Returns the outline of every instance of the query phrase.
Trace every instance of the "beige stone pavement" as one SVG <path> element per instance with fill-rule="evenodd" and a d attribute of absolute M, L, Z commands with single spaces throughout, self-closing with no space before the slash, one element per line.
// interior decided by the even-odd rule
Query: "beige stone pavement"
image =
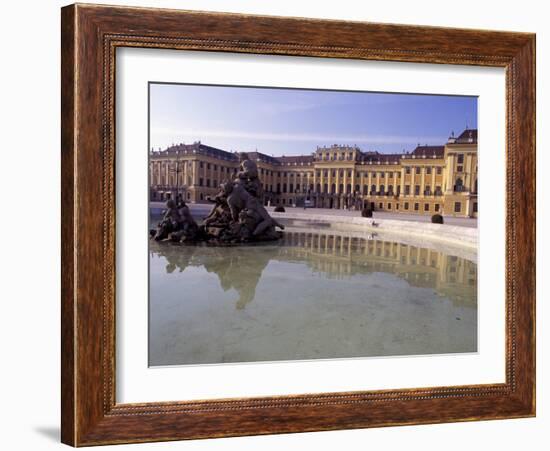
<path fill-rule="evenodd" d="M 290 213 L 310 214 L 315 215 L 327 215 L 357 217 L 361 216 L 360 211 L 335 209 L 311 208 L 304 209 L 299 207 L 290 207 L 286 206 L 285 210 Z M 381 219 L 406 221 L 431 223 L 431 215 L 427 215 L 407 213 L 395 213 L 374 211 L 373 215 L 373 219 Z M 461 218 L 444 216 L 444 223 L 448 225 L 477 228 L 477 218 Z M 212 204 L 188 204 L 192 212 L 198 215 L 202 214 L 206 215 L 212 207 Z M 160 210 L 164 208 L 164 202 L 151 202 L 149 207 Z M 268 211 L 273 211 L 275 207 L 267 207 Z"/>

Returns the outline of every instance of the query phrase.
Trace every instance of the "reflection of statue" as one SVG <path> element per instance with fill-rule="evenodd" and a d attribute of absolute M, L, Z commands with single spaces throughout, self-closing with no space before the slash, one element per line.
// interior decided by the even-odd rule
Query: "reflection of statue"
<path fill-rule="evenodd" d="M 235 289 L 240 295 L 235 307 L 242 308 L 254 299 L 256 288 L 263 271 L 271 261 L 307 265 L 313 273 L 323 273 L 328 278 L 345 278 L 376 273 L 392 274 L 406 281 L 410 286 L 433 289 L 436 293 L 452 301 L 455 306 L 473 307 L 477 306 L 477 267 L 475 257 L 462 258 L 443 254 L 433 249 L 427 249 L 425 262 L 416 260 L 421 249 L 411 245 L 383 241 L 378 238 L 372 239 L 368 236 L 350 237 L 337 233 L 291 231 L 284 233 L 284 238 L 268 245 L 234 246 L 229 247 L 203 246 L 199 250 L 197 246 L 173 247 L 155 243 L 151 244 L 152 255 L 162 256 L 167 260 L 166 272 L 184 271 L 188 266 L 203 267 L 209 272 L 216 274 L 224 291 Z M 245 221 L 248 214 L 245 209 L 241 214 L 241 221 Z"/>
<path fill-rule="evenodd" d="M 167 264 L 165 268 L 166 273 L 170 274 L 179 268 L 179 272 L 183 272 L 188 266 L 192 265 L 192 262 L 196 247 L 192 246 L 187 246 L 183 249 L 178 249 L 176 253 L 173 248 L 167 248 L 163 246 L 155 245 L 157 247 L 153 250 L 153 254 L 166 258 Z"/>
<path fill-rule="evenodd" d="M 216 273 L 219 279 L 221 287 L 225 291 L 232 289 L 238 292 L 239 298 L 236 303 L 236 309 L 244 309 L 246 305 L 252 301 L 255 297 L 256 289 L 263 271 L 269 262 L 276 254 L 276 249 L 271 248 L 267 249 L 263 248 L 254 249 L 254 257 L 251 258 L 250 249 L 237 247 L 232 249 L 228 256 L 226 253 L 220 253 L 221 249 L 214 248 L 219 258 L 208 259 L 204 266 L 207 271 Z"/>
<path fill-rule="evenodd" d="M 202 266 L 210 273 L 216 274 L 223 290 L 227 291 L 233 289 L 238 293 L 239 297 L 236 303 L 236 309 L 242 309 L 254 299 L 257 286 L 263 271 L 270 261 L 275 258 L 279 252 L 279 247 L 267 246 L 242 247 L 236 246 L 232 247 L 228 253 L 226 248 L 208 246 L 202 247 L 199 253 L 196 246 L 186 246 L 182 248 L 167 247 L 154 244 L 153 253 L 165 258 L 167 262 L 165 269 L 169 275 L 177 270 L 182 273 L 188 266 Z"/>

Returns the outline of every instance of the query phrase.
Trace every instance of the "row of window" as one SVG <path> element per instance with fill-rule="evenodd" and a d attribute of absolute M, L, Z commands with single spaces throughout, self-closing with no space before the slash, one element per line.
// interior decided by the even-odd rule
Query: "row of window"
<path fill-rule="evenodd" d="M 235 168 L 220 166 L 220 172 L 225 172 L 229 173 L 231 172 L 235 173 L 237 172 L 237 168 Z M 206 167 L 209 171 L 212 167 L 214 171 L 218 171 L 218 165 L 216 164 L 206 163 Z M 199 166 L 200 168 L 204 168 L 204 162 L 200 161 Z M 188 165 L 191 166 L 191 160 Z"/>
<path fill-rule="evenodd" d="M 388 186 L 387 192 L 384 184 L 378 186 L 374 184 L 370 186 L 370 192 L 368 185 L 364 185 L 361 193 L 361 185 L 355 185 L 354 193 L 366 195 L 394 195 L 394 190 L 393 186 Z M 307 185 L 296 184 L 276 183 L 276 193 L 292 193 L 306 191 L 313 192 L 315 186 L 311 183 L 307 189 Z M 336 184 L 332 184 L 330 188 L 330 194 L 343 193 L 352 194 L 352 184 L 346 184 L 345 189 L 343 184 L 338 185 L 338 191 L 336 191 Z M 433 193 L 430 186 L 426 185 L 422 195 L 431 195 L 442 196 L 441 186 L 436 186 Z M 217 188 L 218 184 L 217 180 L 206 179 L 206 184 L 204 178 L 199 178 L 199 186 L 204 187 L 202 186 Z M 317 183 L 317 190 L 314 192 L 328 194 L 328 184 L 323 184 L 323 189 L 321 192 L 321 185 Z M 262 184 L 261 185 L 263 189 L 273 192 L 273 185 Z M 405 185 L 404 195 L 411 195 L 411 185 Z M 414 185 L 414 196 L 420 195 L 420 185 Z M 400 195 L 400 186 L 397 187 L 395 194 Z"/>
<path fill-rule="evenodd" d="M 390 195 L 394 194 L 394 187 L 391 185 L 387 187 L 387 192 L 385 185 L 382 184 L 378 186 L 374 184 L 370 186 L 370 191 L 368 185 L 363 185 L 362 193 L 360 185 L 355 185 L 355 189 L 354 192 L 358 194 L 369 195 Z M 423 192 L 423 195 L 432 195 L 441 196 L 442 194 L 441 186 L 437 185 L 432 193 L 431 185 L 426 185 Z M 324 184 L 321 192 L 321 185 L 317 183 L 317 193 L 321 193 L 328 194 L 328 184 Z M 404 185 L 404 195 L 410 195 L 411 191 L 411 185 Z M 420 195 L 421 185 L 414 185 L 414 195 Z M 330 188 L 330 194 L 336 194 L 336 184 L 332 184 Z M 345 193 L 350 194 L 352 185 L 347 183 Z M 340 183 L 338 193 L 344 193 L 344 185 Z M 397 186 L 395 194 L 399 195 L 401 187 Z"/>
<path fill-rule="evenodd" d="M 394 178 L 394 172 L 386 172 L 382 171 L 377 174 L 381 178 L 385 178 L 387 173 L 388 178 Z M 328 177 L 329 173 L 329 170 L 325 170 L 321 171 L 319 169 L 316 173 L 317 177 L 321 177 L 322 173 L 324 177 Z M 377 172 L 372 172 L 368 171 L 366 172 L 358 173 L 357 176 L 362 176 L 366 177 L 370 174 L 374 177 L 376 176 Z M 432 167 L 428 165 L 425 169 L 425 173 L 428 175 L 432 174 Z M 415 167 L 415 174 L 421 174 L 422 167 L 419 166 Z M 442 167 L 436 167 L 435 169 L 437 175 L 442 175 Z M 411 174 L 411 167 L 406 165 L 405 170 L 405 174 Z M 336 177 L 337 173 L 337 170 L 331 170 L 330 173 L 332 177 Z M 338 176 L 343 177 L 345 172 L 344 170 L 338 170 Z M 347 172 L 347 176 L 352 178 L 352 171 L 348 170 Z M 397 177 L 400 178 L 402 173 L 396 172 Z"/>
<path fill-rule="evenodd" d="M 431 186 L 427 185 L 426 184 L 423 191 L 423 195 L 432 195 L 440 196 L 443 194 L 441 188 L 438 184 L 432 194 Z M 414 188 L 414 195 L 416 196 L 420 195 L 421 190 L 421 186 L 419 185 L 415 185 Z M 411 187 L 410 185 L 405 185 L 404 188 L 404 194 L 406 195 L 410 195 Z"/>
<path fill-rule="evenodd" d="M 182 161 L 181 167 L 177 162 L 172 162 L 168 163 L 168 170 L 172 172 L 176 172 L 183 171 L 183 167 L 186 163 Z M 230 172 L 237 173 L 237 168 L 226 167 L 220 165 L 219 169 L 221 173 L 232 173 Z M 206 163 L 206 167 L 209 171 L 212 167 L 214 171 L 218 171 L 218 165 L 214 164 Z M 166 167 L 161 165 L 155 168 L 157 173 L 166 171 Z M 199 165 L 200 168 L 204 168 L 205 164 L 200 160 Z M 193 167 L 192 166 L 192 161 L 187 162 L 189 168 Z"/>
<path fill-rule="evenodd" d="M 160 184 L 165 184 L 166 179 L 164 174 L 157 174 L 157 177 L 152 176 L 153 180 L 160 180 Z M 370 190 L 374 192 L 376 191 L 380 191 L 384 192 L 384 185 L 379 185 L 381 186 L 380 190 L 376 190 L 376 186 L 372 184 L 372 190 Z M 420 192 L 420 185 L 415 185 L 415 193 L 417 196 Z M 409 194 L 410 190 L 410 186 L 405 184 L 405 194 Z M 175 184 L 175 176 L 171 173 L 169 179 Z M 427 184 L 424 191 L 429 191 L 425 194 L 430 194 L 429 192 L 430 188 Z M 331 191 L 333 194 L 335 191 L 335 184 L 333 184 Z M 356 185 L 355 191 L 359 192 L 360 189 L 359 185 Z M 204 178 L 199 178 L 199 186 L 204 186 L 200 180 Z M 392 179 L 394 174 L 390 173 L 388 179 Z M 456 186 L 461 186 L 461 178 L 459 183 L 457 180 Z M 341 184 L 339 192 L 344 192 Z M 297 179 L 301 178 L 299 172 L 296 176 Z M 364 194 L 367 194 L 367 190 L 368 189 L 364 188 Z M 210 179 L 206 179 L 207 181 L 207 186 L 210 186 L 208 180 Z M 311 185 L 309 190 L 313 190 L 313 185 Z M 291 187 L 289 192 L 295 192 Z M 436 191 L 440 190 L 440 187 L 436 187 Z M 349 192 L 352 190 L 349 188 L 345 191 Z M 299 188 L 300 184 L 295 185 Z M 327 192 L 328 188 L 323 191 Z M 385 178 L 385 177 L 381 175 L 381 178 Z M 285 188 L 283 192 L 286 192 L 286 188 Z M 456 191 L 460 191 L 459 187 Z M 290 186 L 294 185 L 291 182 Z M 351 184 L 346 186 L 351 187 Z M 318 188 L 319 193 L 320 192 L 320 188 Z M 283 184 L 284 187 L 287 184 Z M 326 183 L 325 186 L 329 186 Z M 222 169 L 224 167 L 219 167 Z M 286 177 L 286 172 L 284 176 Z M 303 176 L 305 179 L 305 174 Z M 277 190 L 280 191 L 280 188 Z M 368 185 L 364 185 L 365 187 Z"/>
<path fill-rule="evenodd" d="M 206 187 L 210 187 L 217 188 L 218 186 L 217 180 L 216 179 L 212 180 L 212 185 L 210 179 L 206 179 Z M 204 180 L 203 178 L 199 178 L 199 186 L 205 186 L 204 184 Z"/>
<path fill-rule="evenodd" d="M 342 154 L 337 158 L 335 153 L 331 158 L 327 153 L 323 159 L 326 160 L 335 160 L 337 159 L 342 160 L 346 159 L 351 160 L 355 157 L 353 153 L 348 153 L 347 159 L 345 154 Z M 464 164 L 464 154 L 457 154 L 457 164 Z M 211 169 L 212 165 L 215 172 L 218 168 L 217 164 L 206 163 L 207 169 Z M 406 165 L 405 170 L 407 174 L 411 174 L 411 167 Z M 429 175 L 432 171 L 432 167 L 428 166 L 426 167 L 426 171 Z M 415 170 L 418 175 L 421 169 L 421 166 L 415 166 Z M 273 175 L 273 171 L 266 170 L 265 173 L 268 175 Z M 204 162 L 200 160 L 200 168 L 204 168 Z M 437 167 L 437 173 L 441 175 L 441 167 Z M 223 172 L 225 167 L 220 166 L 220 170 Z M 188 161 L 189 166 L 191 167 L 192 163 L 191 161 Z M 261 173 L 264 174 L 264 169 L 261 169 Z M 238 169 L 234 168 L 232 169 L 235 171 Z M 231 167 L 226 170 L 230 171 Z M 382 178 L 384 173 L 381 173 Z"/>
<path fill-rule="evenodd" d="M 260 171 L 260 175 L 272 176 L 276 175 L 278 178 L 295 177 L 299 178 L 311 176 L 312 174 L 305 173 L 283 172 L 283 173 L 261 168 Z M 319 169 L 316 173 L 317 177 L 320 178 L 322 174 L 325 178 L 329 176 L 329 171 L 332 177 L 336 177 L 337 173 L 340 177 L 344 177 L 345 170 L 331 170 L 333 171 L 326 170 L 320 171 Z M 230 174 L 232 171 L 233 175 L 237 172 L 237 168 L 219 166 L 220 172 Z M 379 172 L 378 175 L 381 179 L 387 178 L 392 179 L 394 178 L 394 172 Z M 363 176 L 367 178 L 370 173 L 374 178 L 377 174 L 377 172 L 365 172 L 357 174 L 357 177 Z M 218 165 L 214 164 L 206 163 L 207 170 L 213 168 L 214 172 L 218 170 Z M 425 167 L 425 173 L 428 175 L 432 174 L 432 167 Z M 411 166 L 405 166 L 405 174 L 411 174 Z M 421 166 L 415 166 L 415 174 L 421 174 Z M 436 175 L 442 175 L 442 167 L 436 167 Z M 178 172 L 182 170 L 174 166 L 174 168 L 168 168 L 172 172 Z M 463 172 L 463 166 L 457 166 L 456 172 L 461 173 Z M 348 170 L 347 175 L 348 179 L 352 177 L 352 171 Z M 158 169 L 156 172 L 156 176 L 161 176 L 162 170 Z M 204 168 L 204 162 L 200 161 L 200 168 Z M 399 179 L 401 177 L 401 173 L 397 172 L 396 174 Z"/>
<path fill-rule="evenodd" d="M 395 210 L 399 210 L 401 204 L 397 203 L 393 204 L 390 202 L 386 203 L 386 209 L 383 202 L 379 202 L 377 207 L 381 210 L 392 210 L 392 206 L 394 206 Z M 409 202 L 403 202 L 403 209 L 406 211 L 420 211 L 420 203 L 416 202 L 411 205 Z M 286 198 L 281 199 L 275 199 L 275 204 L 289 205 L 293 206 L 293 198 L 285 199 Z M 454 213 L 461 213 L 462 209 L 462 202 L 454 202 Z M 430 212 L 430 203 L 423 203 L 423 212 Z M 473 213 L 478 213 L 478 203 L 474 202 L 472 206 Z M 440 204 L 435 202 L 433 212 L 440 212 Z M 171 198 L 171 193 L 165 193 L 165 200 Z M 204 200 L 204 194 L 200 192 L 199 196 L 200 200 Z M 187 192 L 187 200 L 190 200 L 190 192 Z M 152 199 L 158 200 L 156 192 Z M 373 202 L 371 206 L 375 206 Z"/>
<path fill-rule="evenodd" d="M 428 175 L 432 174 L 432 168 L 431 166 L 427 166 L 426 168 L 425 166 L 425 173 Z M 441 176 L 442 172 L 442 168 L 443 167 L 439 166 L 435 168 L 436 170 L 436 174 Z M 422 167 L 420 166 L 415 166 L 415 174 L 421 174 L 421 171 Z M 405 166 L 405 174 L 411 174 L 411 170 L 412 170 L 410 166 Z"/>
<path fill-rule="evenodd" d="M 420 203 L 414 203 L 412 206 L 412 210 L 416 211 L 420 211 Z M 423 206 L 423 211 L 425 212 L 429 212 L 430 210 L 430 204 L 428 203 L 424 203 Z M 406 210 L 410 210 L 410 206 L 409 202 L 404 202 L 403 205 L 403 209 Z M 434 211 L 439 213 L 440 209 L 440 205 L 441 204 L 438 203 L 434 204 Z M 392 208 L 392 203 L 387 203 L 387 210 L 391 210 Z M 379 209 L 384 209 L 384 203 L 380 202 L 378 206 L 379 206 Z M 399 211 L 400 204 L 398 203 L 396 204 L 395 205 L 395 209 Z"/>
<path fill-rule="evenodd" d="M 259 168 L 260 175 L 283 177 L 302 177 L 311 176 L 311 174 L 305 173 L 281 172 L 276 172 L 262 168 Z M 233 168 L 220 166 L 219 167 L 221 173 L 237 172 L 237 168 Z M 394 178 L 394 172 L 379 172 L 378 174 L 380 178 L 385 178 L 387 173 L 389 178 Z M 217 172 L 219 165 L 215 164 L 206 163 L 206 169 L 208 170 L 212 169 Z M 321 177 L 321 173 L 327 178 L 329 174 L 329 170 L 318 171 L 316 173 L 317 177 Z M 356 175 L 359 176 L 363 176 L 368 177 L 368 174 L 372 174 L 372 176 L 376 176 L 377 172 L 363 172 Z M 427 175 L 432 174 L 432 167 L 428 166 L 424 168 Z M 411 166 L 405 166 L 405 174 L 411 174 Z M 415 166 L 415 174 L 421 174 L 421 166 Z M 442 167 L 436 167 L 436 175 L 442 175 Z M 344 170 L 338 170 L 339 177 L 343 177 L 345 172 Z M 337 173 L 337 170 L 332 170 L 331 173 L 332 177 L 336 177 Z M 352 170 L 347 170 L 347 176 L 351 178 L 352 176 Z M 458 165 L 457 172 L 463 172 L 463 167 Z M 198 163 L 201 169 L 205 167 L 205 165 L 202 161 Z M 169 170 L 177 170 L 176 166 L 172 164 Z M 397 171 L 397 177 L 401 178 L 401 173 Z M 189 166 L 191 166 L 191 162 L 189 162 Z"/>
<path fill-rule="evenodd" d="M 349 161 L 354 159 L 354 154 L 355 153 L 351 152 L 347 154 L 345 153 L 332 153 L 320 154 L 320 159 L 326 161 L 347 160 Z M 457 161 L 459 164 L 463 164 L 464 160 L 464 154 L 458 154 L 457 157 Z"/>
<path fill-rule="evenodd" d="M 330 153 L 320 154 L 320 158 L 323 160 L 327 161 L 332 160 L 353 160 L 354 158 L 354 154 L 353 152 L 347 153 L 347 154 L 344 152 L 340 153 Z"/>
<path fill-rule="evenodd" d="M 455 202 L 453 207 L 455 213 L 462 213 L 462 202 Z M 430 212 L 430 203 L 423 203 L 423 212 Z M 416 211 L 420 211 L 420 203 L 412 203 L 412 210 Z M 474 214 L 478 212 L 478 203 L 473 201 L 472 209 Z M 407 202 L 403 202 L 403 210 L 409 210 L 411 205 Z M 440 204 L 436 203 L 434 205 L 434 209 L 435 213 L 440 212 Z M 387 203 L 386 210 L 392 210 L 392 203 Z M 380 209 L 384 209 L 384 203 L 379 201 L 378 207 Z M 395 209 L 399 211 L 399 203 L 395 204 Z"/>
<path fill-rule="evenodd" d="M 306 191 L 327 194 L 329 193 L 329 189 L 328 184 L 324 184 L 321 192 L 321 185 L 317 183 L 317 190 L 314 192 L 314 185 L 310 183 L 309 187 L 299 184 L 276 183 L 276 193 L 297 193 Z M 370 186 L 370 191 L 368 185 L 364 185 L 361 193 L 361 185 L 355 185 L 354 193 L 366 195 L 400 195 L 400 186 L 398 186 L 394 194 L 394 188 L 390 184 L 386 192 L 386 187 L 382 184 L 378 186 L 374 184 Z M 343 183 L 338 185 L 338 191 L 336 191 L 336 184 L 330 185 L 330 194 L 352 194 L 352 185 L 348 184 L 344 187 Z M 437 196 L 443 196 L 441 186 L 437 185 L 432 193 L 431 186 L 426 185 L 421 195 L 428 196 L 434 195 Z M 218 181 L 209 179 L 199 178 L 199 186 L 218 188 Z M 465 191 L 461 179 L 457 179 L 454 189 L 455 192 Z M 414 185 L 414 195 L 418 197 L 421 193 L 421 185 Z M 404 195 L 407 196 L 411 195 L 411 185 L 404 185 Z M 261 183 L 262 188 L 273 193 L 273 185 L 265 184 Z M 477 179 L 476 184 L 477 189 Z"/>

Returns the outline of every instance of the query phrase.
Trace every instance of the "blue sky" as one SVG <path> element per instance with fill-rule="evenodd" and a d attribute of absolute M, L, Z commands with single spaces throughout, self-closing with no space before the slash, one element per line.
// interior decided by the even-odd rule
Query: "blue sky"
<path fill-rule="evenodd" d="M 419 144 L 438 145 L 444 144 L 452 131 L 459 135 L 467 126 L 477 128 L 477 97 L 307 90 L 167 84 L 150 84 L 150 147 L 163 149 L 175 143 L 191 143 L 199 140 L 204 144 L 230 151 L 258 151 L 273 156 L 309 154 L 319 146 L 338 144 L 358 145 L 362 150 L 377 150 L 384 153 L 411 151 Z"/>

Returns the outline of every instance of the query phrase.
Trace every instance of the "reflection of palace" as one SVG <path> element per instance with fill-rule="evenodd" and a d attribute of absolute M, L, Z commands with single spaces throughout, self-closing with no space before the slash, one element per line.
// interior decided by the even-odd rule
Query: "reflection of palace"
<path fill-rule="evenodd" d="M 431 288 L 441 295 L 447 297 L 457 304 L 471 305 L 476 302 L 477 284 L 477 264 L 459 257 L 446 255 L 437 251 L 393 242 L 388 242 L 374 239 L 372 240 L 335 234 L 319 234 L 307 232 L 285 232 L 282 247 L 277 258 L 282 259 L 306 261 L 314 270 L 338 277 L 342 277 L 375 272 L 393 273 L 404 279 L 413 286 Z"/>
<path fill-rule="evenodd" d="M 342 146 L 318 147 L 312 155 L 273 157 L 257 152 L 248 152 L 248 158 L 256 160 L 265 194 L 265 202 L 274 205 L 302 205 L 306 199 L 311 206 L 322 208 L 360 208 L 369 204 L 374 210 L 393 211 L 420 214 L 440 213 L 453 216 L 477 217 L 477 129 L 466 129 L 459 137 L 451 136 L 444 146 L 419 146 L 411 152 L 396 154 L 382 154 L 375 151 L 361 151 L 357 146 Z M 189 145 L 181 144 L 172 146 L 162 151 L 152 151 L 150 155 L 150 197 L 152 201 L 164 200 L 178 192 L 182 193 L 189 202 L 206 202 L 206 197 L 216 195 L 220 183 L 233 177 L 239 165 L 238 153 L 217 149 L 197 142 Z"/>
<path fill-rule="evenodd" d="M 217 274 L 223 290 L 234 289 L 241 295 L 236 307 L 242 308 L 254 298 L 255 290 L 263 271 L 270 261 L 296 262 L 305 263 L 315 272 L 321 272 L 331 277 L 341 278 L 377 272 L 395 274 L 413 286 L 432 289 L 440 295 L 449 299 L 456 305 L 474 307 L 477 301 L 477 267 L 475 263 L 459 257 L 446 255 L 436 251 L 398 243 L 344 236 L 339 234 L 285 231 L 283 239 L 275 245 L 254 246 L 253 258 L 247 246 L 225 247 L 198 247 L 193 246 L 177 247 L 154 244 L 153 252 L 166 258 L 168 262 L 167 271 L 172 272 L 177 266 L 181 272 L 188 266 L 203 266 L 207 271 Z"/>

